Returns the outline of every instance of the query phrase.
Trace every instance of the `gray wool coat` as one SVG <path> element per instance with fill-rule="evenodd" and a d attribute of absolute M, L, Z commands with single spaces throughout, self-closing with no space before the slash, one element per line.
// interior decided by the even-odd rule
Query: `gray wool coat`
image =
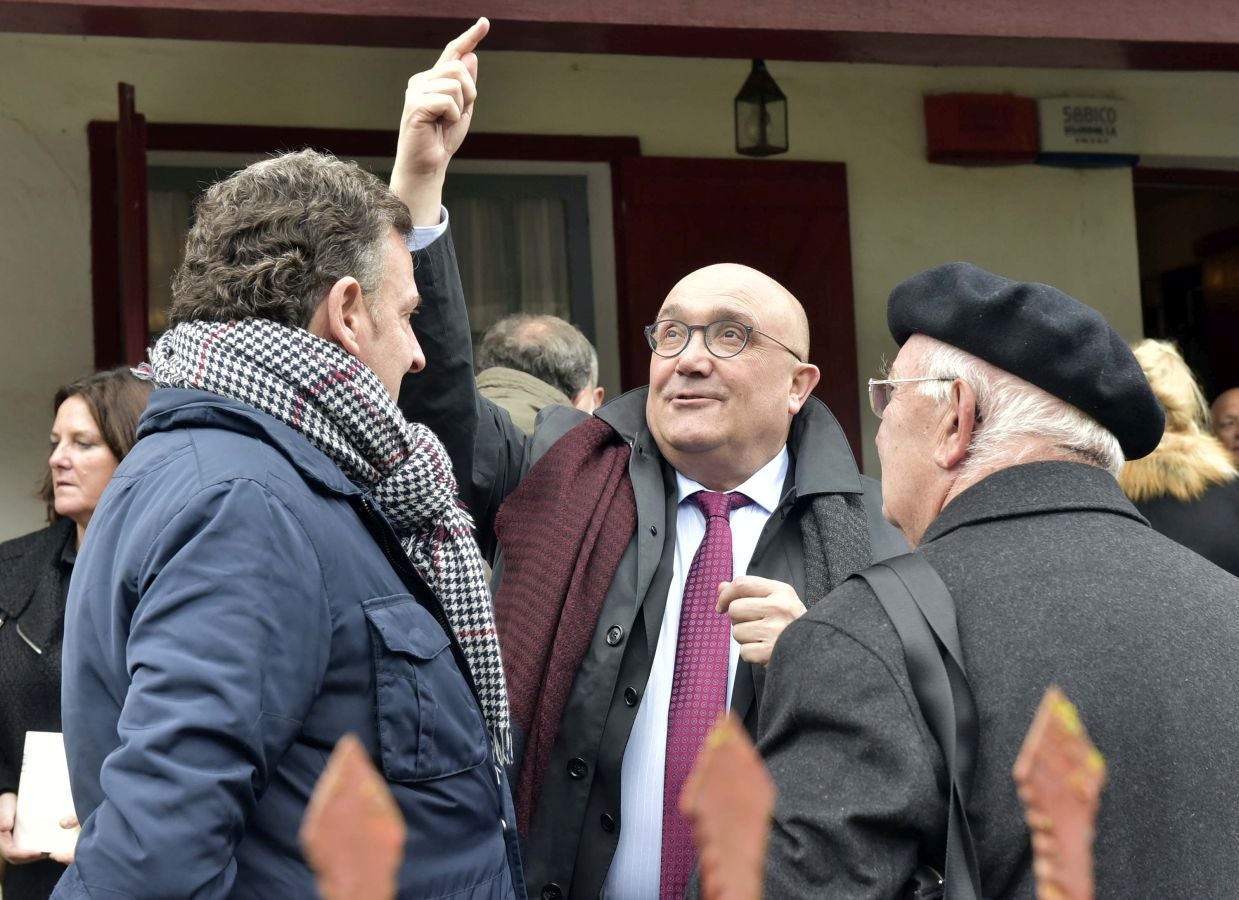
<path fill-rule="evenodd" d="M 1107 761 L 1109 781 L 1102 796 L 1096 845 L 1097 898 L 1222 898 L 1239 892 L 1239 806 L 1233 792 L 1239 773 L 1239 580 L 1149 528 L 1106 471 L 1065 462 L 1039 462 L 1002 470 L 962 493 L 930 524 L 919 550 L 937 569 L 954 597 L 963 652 L 980 719 L 978 758 L 969 806 L 985 898 L 1034 898 L 1028 834 L 1011 775 L 1011 767 L 1045 688 L 1057 683 L 1078 706 L 1085 726 Z M 759 745 L 779 789 L 766 873 L 766 897 L 890 900 L 921 860 L 941 853 L 947 817 L 942 757 L 918 710 L 898 638 L 867 584 L 854 577 L 783 634 L 769 666 L 759 724 Z"/>

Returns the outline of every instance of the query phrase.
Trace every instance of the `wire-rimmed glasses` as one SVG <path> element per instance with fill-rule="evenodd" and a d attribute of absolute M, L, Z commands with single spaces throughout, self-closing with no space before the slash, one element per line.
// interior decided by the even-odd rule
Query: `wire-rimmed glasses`
<path fill-rule="evenodd" d="M 868 384 L 868 390 L 871 409 L 877 418 L 881 419 L 891 399 L 892 394 L 896 385 L 908 383 L 954 381 L 956 377 L 936 377 L 928 376 L 924 377 L 886 379 L 869 379 Z"/>

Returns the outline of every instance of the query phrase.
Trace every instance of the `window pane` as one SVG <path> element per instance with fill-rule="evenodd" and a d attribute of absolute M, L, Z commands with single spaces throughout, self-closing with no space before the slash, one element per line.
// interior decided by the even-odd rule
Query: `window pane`
<path fill-rule="evenodd" d="M 445 192 L 476 345 L 483 333 L 499 319 L 512 314 L 552 314 L 591 327 L 593 322 L 581 323 L 581 307 L 592 310 L 592 292 L 588 277 L 589 259 L 579 260 L 573 254 L 588 256 L 587 227 L 584 223 L 585 179 L 579 176 L 465 175 L 448 176 Z M 581 234 L 573 234 L 573 221 Z"/>
<path fill-rule="evenodd" d="M 148 166 L 148 327 L 152 341 L 168 327 L 168 313 L 171 302 L 171 280 L 183 259 L 186 238 L 193 219 L 193 206 L 200 194 L 211 184 L 231 174 L 232 169 L 191 166 Z"/>
<path fill-rule="evenodd" d="M 149 280 L 148 327 L 153 338 L 168 328 L 168 312 L 171 301 L 171 279 L 183 259 L 185 241 L 190 223 L 192 196 L 188 191 L 150 190 L 148 196 L 148 264 Z"/>
<path fill-rule="evenodd" d="M 503 317 L 514 313 L 551 314 L 573 321 L 593 340 L 593 292 L 588 234 L 587 179 L 582 175 L 448 174 L 444 201 L 450 210 L 453 233 L 476 346 L 486 329 Z M 197 166 L 155 165 L 148 167 L 149 253 L 149 326 L 153 338 L 167 327 L 171 277 L 181 263 L 194 200 L 207 186 L 231 173 L 232 169 Z M 375 174 L 386 181 L 389 173 L 376 166 Z"/>

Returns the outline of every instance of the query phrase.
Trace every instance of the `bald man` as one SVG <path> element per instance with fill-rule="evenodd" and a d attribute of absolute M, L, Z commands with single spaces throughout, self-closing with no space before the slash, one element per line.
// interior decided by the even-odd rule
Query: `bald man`
<path fill-rule="evenodd" d="M 1239 466 L 1239 386 L 1225 391 L 1216 398 L 1211 407 L 1212 428 L 1214 433 L 1234 457 L 1235 463 Z"/>
<path fill-rule="evenodd" d="M 650 345 L 649 385 L 615 398 L 590 417 L 570 407 L 547 407 L 530 437 L 473 390 L 466 310 L 440 192 L 445 167 L 471 114 L 477 60 L 470 52 L 461 64 L 410 82 L 393 180 L 419 227 L 418 285 L 423 301 L 414 326 L 428 354 L 424 372 L 406 379 L 400 399 L 407 416 L 433 426 L 451 449 L 470 428 L 476 452 L 453 460 L 483 548 L 495 562 L 496 617 L 512 710 L 518 829 L 524 840 L 526 880 L 531 898 L 681 898 L 694 862 L 691 836 L 675 805 L 685 775 L 713 718 L 729 707 L 754 731 L 771 647 L 783 628 L 848 575 L 907 547 L 883 518 L 877 482 L 859 475 L 845 436 L 827 407 L 810 395 L 821 374 L 811 362 L 805 309 L 781 284 L 753 269 L 728 263 L 699 269 L 676 284 L 646 332 L 621 336 Z M 439 128 L 422 129 L 416 93 L 424 87 L 448 98 Z"/>

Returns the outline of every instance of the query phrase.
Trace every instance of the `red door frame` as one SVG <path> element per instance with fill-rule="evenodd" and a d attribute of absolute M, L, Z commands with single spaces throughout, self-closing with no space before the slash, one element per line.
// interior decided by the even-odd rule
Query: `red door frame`
<path fill-rule="evenodd" d="M 135 364 L 144 357 L 149 335 L 148 321 L 149 301 L 147 173 L 146 158 L 147 134 L 145 117 L 136 112 L 133 85 L 122 83 L 118 85 L 119 112 L 120 116 L 116 136 L 117 164 L 117 248 L 125 248 L 126 253 L 118 253 L 118 289 L 120 300 L 120 310 L 133 313 L 121 315 L 119 325 L 121 357 L 124 363 Z"/>

